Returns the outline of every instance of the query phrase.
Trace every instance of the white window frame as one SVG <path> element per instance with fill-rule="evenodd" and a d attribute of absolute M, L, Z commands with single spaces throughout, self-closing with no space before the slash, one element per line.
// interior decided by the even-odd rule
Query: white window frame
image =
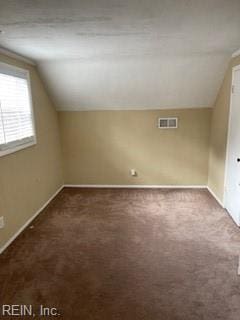
<path fill-rule="evenodd" d="M 33 105 L 32 99 L 31 84 L 30 74 L 29 70 L 21 68 L 1 62 L 0 63 L 0 72 L 1 74 L 1 70 L 6 69 L 5 73 L 8 74 L 7 72 L 9 71 L 9 75 L 11 75 L 22 73 L 26 75 L 28 89 L 29 97 L 29 102 L 31 115 L 33 131 L 33 137 L 28 138 L 16 141 L 13 141 L 5 145 L 0 151 L 0 157 L 11 154 L 23 149 L 33 146 L 37 144 L 36 134 L 35 121 Z"/>

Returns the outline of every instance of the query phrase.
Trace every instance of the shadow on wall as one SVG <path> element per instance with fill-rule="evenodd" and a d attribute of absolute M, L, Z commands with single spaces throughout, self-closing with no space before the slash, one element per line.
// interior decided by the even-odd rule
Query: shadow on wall
<path fill-rule="evenodd" d="M 233 67 L 240 64 L 240 56 L 232 59 L 229 65 L 223 81 L 222 85 L 220 89 L 213 109 L 211 125 L 210 153 L 209 158 L 209 174 L 208 185 L 221 201 L 223 201 L 224 191 L 225 166 L 227 142 L 229 113 L 231 92 L 232 72 Z"/>

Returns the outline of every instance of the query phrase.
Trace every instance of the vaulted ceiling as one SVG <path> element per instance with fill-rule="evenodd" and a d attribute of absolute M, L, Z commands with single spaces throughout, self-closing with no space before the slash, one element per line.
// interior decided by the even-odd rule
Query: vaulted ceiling
<path fill-rule="evenodd" d="M 0 39 L 0 45 L 32 59 L 36 61 L 57 109 L 64 110 L 129 109 L 201 107 L 209 107 L 213 105 L 231 54 L 240 47 L 240 0 L 77 0 L 0 0 Z"/>

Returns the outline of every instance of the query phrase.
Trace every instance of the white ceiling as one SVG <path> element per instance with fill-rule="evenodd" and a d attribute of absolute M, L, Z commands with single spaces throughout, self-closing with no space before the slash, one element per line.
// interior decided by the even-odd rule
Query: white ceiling
<path fill-rule="evenodd" d="M 31 0 L 0 0 L 0 30 L 4 31 L 0 36 L 0 45 L 37 61 L 39 68 L 57 108 L 61 110 L 104 109 L 123 109 L 197 107 L 211 107 L 214 102 L 231 54 L 240 47 L 240 0 L 117 0 Z"/>

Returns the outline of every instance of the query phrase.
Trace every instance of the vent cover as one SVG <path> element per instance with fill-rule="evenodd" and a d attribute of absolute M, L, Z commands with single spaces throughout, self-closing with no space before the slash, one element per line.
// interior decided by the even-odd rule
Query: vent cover
<path fill-rule="evenodd" d="M 172 118 L 159 118 L 158 121 L 158 128 L 165 129 L 173 129 L 178 127 L 178 118 L 174 118 L 170 117 Z"/>

